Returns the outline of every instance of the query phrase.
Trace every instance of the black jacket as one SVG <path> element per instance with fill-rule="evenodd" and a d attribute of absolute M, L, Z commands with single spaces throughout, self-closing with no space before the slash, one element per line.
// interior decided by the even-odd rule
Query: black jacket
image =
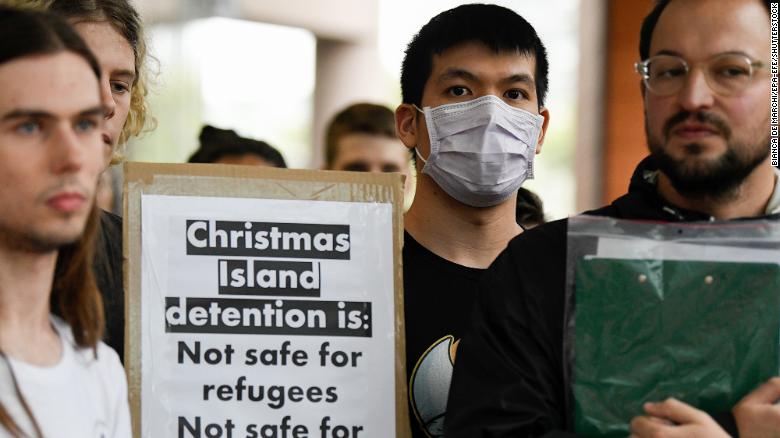
<path fill-rule="evenodd" d="M 105 342 L 119 354 L 120 360 L 123 360 L 124 348 L 124 329 L 125 323 L 123 277 L 123 257 L 122 240 L 123 232 L 122 217 L 101 210 L 99 234 L 96 243 L 95 257 L 93 267 L 96 283 L 101 293 L 103 299 L 106 327 Z"/>
<path fill-rule="evenodd" d="M 572 437 L 573 405 L 564 354 L 564 326 L 567 232 L 567 220 L 558 220 L 528 231 L 513 239 L 482 278 L 469 330 L 459 346 L 449 400 L 445 437 Z M 645 159 L 634 172 L 628 193 L 604 208 L 586 213 L 625 219 L 638 219 L 670 222 L 711 220 L 710 216 L 697 212 L 683 210 L 667 204 L 656 192 L 657 171 L 651 159 Z M 715 414 L 715 418 L 733 437 L 738 433 L 731 413 Z"/>

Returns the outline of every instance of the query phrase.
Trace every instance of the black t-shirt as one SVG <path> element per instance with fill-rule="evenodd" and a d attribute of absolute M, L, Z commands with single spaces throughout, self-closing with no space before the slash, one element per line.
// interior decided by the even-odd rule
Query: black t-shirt
<path fill-rule="evenodd" d="M 105 342 L 119 354 L 120 358 L 123 362 L 124 346 L 124 324 L 125 320 L 123 278 L 122 217 L 101 210 L 100 221 L 100 227 L 95 254 L 93 271 L 97 285 L 102 294 L 106 324 Z"/>
<path fill-rule="evenodd" d="M 413 437 L 437 437 L 443 435 L 444 416 L 457 344 L 466 328 L 476 295 L 477 284 L 484 270 L 461 266 L 436 255 L 421 245 L 409 234 L 405 232 L 403 254 L 407 376 L 409 380 L 411 425 Z"/>

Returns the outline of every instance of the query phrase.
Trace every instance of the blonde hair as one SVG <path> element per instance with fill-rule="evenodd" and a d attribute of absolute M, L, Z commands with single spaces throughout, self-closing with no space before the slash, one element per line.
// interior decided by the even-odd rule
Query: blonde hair
<path fill-rule="evenodd" d="M 146 97 L 149 91 L 150 75 L 148 65 L 150 58 L 148 54 L 148 48 L 140 16 L 132 5 L 129 0 L 0 0 L 9 2 L 18 6 L 40 9 L 48 9 L 74 22 L 104 22 L 109 24 L 125 38 L 133 49 L 136 78 L 131 90 L 130 108 L 118 140 L 117 147 L 112 151 L 111 164 L 117 164 L 124 159 L 127 140 L 155 128 L 155 121 L 149 112 L 149 107 Z"/>

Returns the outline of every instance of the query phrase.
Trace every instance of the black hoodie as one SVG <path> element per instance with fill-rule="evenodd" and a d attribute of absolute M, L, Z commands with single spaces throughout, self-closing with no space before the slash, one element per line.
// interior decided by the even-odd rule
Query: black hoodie
<path fill-rule="evenodd" d="M 450 393 L 445 428 L 445 437 L 572 437 L 573 404 L 564 352 L 565 298 L 567 231 L 568 220 L 564 219 L 540 226 L 515 237 L 482 278 L 469 330 L 459 346 Z M 648 157 L 637 168 L 630 183 L 629 192 L 606 207 L 585 213 L 624 219 L 636 219 L 669 222 L 709 221 L 713 219 L 708 215 L 675 207 L 665 202 L 657 193 L 656 181 L 658 173 L 652 160 Z M 738 436 L 732 413 L 715 414 L 715 419 L 731 436 Z"/>

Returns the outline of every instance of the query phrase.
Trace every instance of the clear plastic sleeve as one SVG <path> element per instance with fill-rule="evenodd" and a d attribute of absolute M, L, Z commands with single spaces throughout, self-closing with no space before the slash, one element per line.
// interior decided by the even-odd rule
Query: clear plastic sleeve
<path fill-rule="evenodd" d="M 567 298 L 565 348 L 575 413 L 575 431 L 586 436 L 627 436 L 631 418 L 643 414 L 642 403 L 675 397 L 711 414 L 729 411 L 737 401 L 765 380 L 778 374 L 780 345 L 780 225 L 774 222 L 754 221 L 691 223 L 663 223 L 630 221 L 580 215 L 569 220 L 567 259 Z"/>

